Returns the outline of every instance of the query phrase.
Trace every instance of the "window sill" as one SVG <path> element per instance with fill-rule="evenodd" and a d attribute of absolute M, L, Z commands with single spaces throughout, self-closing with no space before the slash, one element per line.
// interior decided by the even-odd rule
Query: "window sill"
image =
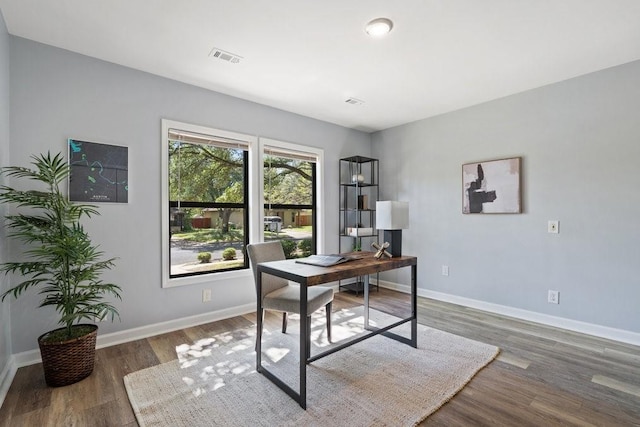
<path fill-rule="evenodd" d="M 252 278 L 252 273 L 250 269 L 245 269 L 241 270 L 235 270 L 227 272 L 219 272 L 215 273 L 169 279 L 168 283 L 164 284 L 163 288 L 169 288 L 183 286 L 216 282 L 239 278 Z"/>

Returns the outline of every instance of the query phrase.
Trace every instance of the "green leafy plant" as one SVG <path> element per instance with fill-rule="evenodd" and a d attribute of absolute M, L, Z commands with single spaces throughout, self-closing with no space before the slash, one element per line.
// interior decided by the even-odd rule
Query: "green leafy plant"
<path fill-rule="evenodd" d="M 60 185 L 67 180 L 70 170 L 61 152 L 53 157 L 48 153 L 32 157 L 35 169 L 23 167 L 3 167 L 0 172 L 9 177 L 34 181 L 44 184 L 46 191 L 34 190 L 20 190 L 7 186 L 0 186 L 0 202 L 12 204 L 19 208 L 18 213 L 6 216 L 9 237 L 23 243 L 28 247 L 22 257 L 25 261 L 2 263 L 0 268 L 5 274 L 16 273 L 22 276 L 23 281 L 2 294 L 2 301 L 11 294 L 15 299 L 30 288 L 39 288 L 39 294 L 44 296 L 39 307 L 53 306 L 60 316 L 58 323 L 64 326 L 64 339 L 74 338 L 82 334 L 72 327 L 83 319 L 97 321 L 110 316 L 112 321 L 119 314 L 115 307 L 104 299 L 109 295 L 121 300 L 119 285 L 104 283 L 100 278 L 101 272 L 113 268 L 115 258 L 102 260 L 103 254 L 92 241 L 80 222 L 81 218 L 99 214 L 96 206 L 70 202 L 61 192 Z"/>
<path fill-rule="evenodd" d="M 199 254 L 198 252 L 197 259 L 202 263 L 209 263 L 211 260 L 212 256 L 210 252 L 200 252 Z"/>
<path fill-rule="evenodd" d="M 298 242 L 298 249 L 302 252 L 301 256 L 303 257 L 307 257 L 311 255 L 312 253 L 312 240 L 310 239 L 303 239 Z"/>
<path fill-rule="evenodd" d="M 224 249 L 222 253 L 222 257 L 223 259 L 228 261 L 233 260 L 236 258 L 236 251 L 234 248 L 230 247 L 225 249 Z"/>
<path fill-rule="evenodd" d="M 296 258 L 297 246 L 297 242 L 293 240 L 285 239 L 280 240 L 280 241 L 283 247 L 283 250 L 287 259 Z"/>

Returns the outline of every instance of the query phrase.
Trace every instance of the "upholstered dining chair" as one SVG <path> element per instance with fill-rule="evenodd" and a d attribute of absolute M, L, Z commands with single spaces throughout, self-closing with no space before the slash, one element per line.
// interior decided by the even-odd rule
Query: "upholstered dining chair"
<path fill-rule="evenodd" d="M 287 323 L 287 313 L 300 313 L 300 290 L 298 285 L 289 284 L 288 280 L 263 273 L 262 282 L 262 296 L 257 296 L 262 298 L 262 308 L 261 313 L 257 313 L 264 321 L 264 310 L 268 309 L 283 312 L 282 333 L 286 333 Z M 281 260 L 286 259 L 280 240 L 261 243 L 249 244 L 247 250 L 251 263 L 257 293 L 257 263 Z M 307 312 L 309 319 L 312 313 L 324 306 L 326 311 L 327 336 L 331 343 L 331 312 L 333 297 L 333 288 L 318 286 L 309 286 L 308 291 L 308 308 Z M 257 333 L 257 340 L 261 340 L 262 330 Z"/>

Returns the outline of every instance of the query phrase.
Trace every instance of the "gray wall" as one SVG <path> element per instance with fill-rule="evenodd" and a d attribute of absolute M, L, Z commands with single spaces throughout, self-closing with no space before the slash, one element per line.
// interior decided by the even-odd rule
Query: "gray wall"
<path fill-rule="evenodd" d="M 373 155 L 381 159 L 382 199 L 410 200 L 410 230 L 404 232 L 404 251 L 419 256 L 419 288 L 640 333 L 640 277 L 638 247 L 640 240 L 640 62 L 634 62 L 455 112 L 390 129 L 373 134 Z M 521 155 L 523 162 L 523 214 L 499 215 L 462 215 L 461 165 L 466 163 Z M 548 289 L 560 290 L 560 305 L 547 304 Z M 547 234 L 547 220 L 560 220 L 560 234 Z M 450 277 L 441 276 L 441 265 L 450 266 Z M 406 283 L 406 276 L 386 278 Z"/>
<path fill-rule="evenodd" d="M 118 256 L 117 268 L 105 277 L 124 286 L 124 301 L 118 304 L 123 322 L 101 324 L 102 334 L 250 303 L 255 299 L 252 282 L 240 280 L 205 285 L 213 290 L 213 302 L 201 304 L 202 285 L 165 289 L 160 288 L 160 119 L 166 118 L 325 148 L 326 171 L 327 251 L 336 251 L 337 209 L 337 159 L 351 154 L 373 155 L 381 160 L 382 198 L 411 201 L 411 230 L 404 233 L 404 250 L 420 257 L 419 280 L 420 288 L 640 333 L 638 266 L 634 249 L 640 239 L 638 189 L 640 174 L 634 165 L 640 157 L 640 62 L 625 65 L 477 106 L 373 134 L 373 152 L 368 135 L 14 37 L 9 37 L 3 25 L 0 31 L 0 138 L 12 143 L 0 145 L 0 164 L 28 164 L 31 153 L 65 150 L 68 137 L 129 146 L 131 191 L 128 205 L 101 205 L 102 216 L 86 225 L 91 234 L 107 253 Z M 461 215 L 461 163 L 522 155 L 524 213 L 520 215 Z M 0 333 L 0 371 L 12 346 L 15 353 L 36 348 L 36 336 L 54 326 L 54 314 L 35 307 L 39 299 L 33 295 L 11 303 L 11 339 Z M 547 289 L 560 290 L 561 305 L 546 304 Z M 546 234 L 548 219 L 560 220 L 560 235 Z M 450 266 L 450 277 L 440 276 L 441 264 Z M 406 277 L 389 276 L 389 280 L 406 281 Z M 0 261 L 8 258 L 0 251 Z"/>
<path fill-rule="evenodd" d="M 160 187 L 161 119 L 165 118 L 324 148 L 326 165 L 326 212 L 337 212 L 337 170 L 339 157 L 356 154 L 370 155 L 370 135 L 180 83 L 12 36 L 10 45 L 11 61 L 11 162 L 28 165 L 30 155 L 41 152 L 66 150 L 66 140 L 70 137 L 129 146 L 129 178 L 131 183 L 129 201 L 126 205 L 102 204 L 100 216 L 86 225 L 89 233 L 107 254 L 118 256 L 117 268 L 104 277 L 123 286 L 123 302 L 117 304 L 123 322 L 101 324 L 102 334 L 251 303 L 256 299 L 252 280 L 238 280 L 165 289 L 161 289 L 161 200 Z M 40 309 L 36 311 L 37 297 L 31 296 L 11 303 L 13 353 L 36 348 L 36 336 L 55 326 L 52 313 Z M 337 247 L 337 215 L 327 215 L 326 226 L 328 231 L 326 250 L 337 251 Z M 200 301 L 204 287 L 212 289 L 212 302 L 204 304 Z"/>
<path fill-rule="evenodd" d="M 0 167 L 5 166 L 9 164 L 9 93 L 9 38 L 3 16 L 0 10 Z M 9 301 L 5 299 L 5 303 L 0 303 L 0 374 L 2 373 L 7 365 L 8 359 L 11 353 L 9 306 Z M 0 226 L 0 263 L 6 261 L 6 234 L 4 227 Z M 0 293 L 6 289 L 6 277 L 0 274 Z M 5 211 L 5 207 L 0 205 L 0 218 L 4 217 Z M 4 184 L 2 177 L 0 175 L 0 185 Z M 0 375 L 0 381 L 2 380 L 2 376 Z"/>

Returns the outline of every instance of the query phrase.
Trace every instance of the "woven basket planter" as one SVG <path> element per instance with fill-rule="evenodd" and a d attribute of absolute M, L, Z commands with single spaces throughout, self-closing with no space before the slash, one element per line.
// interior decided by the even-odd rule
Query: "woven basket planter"
<path fill-rule="evenodd" d="M 84 324 L 72 326 L 75 328 L 79 326 L 92 328 L 92 331 L 84 336 L 61 342 L 43 342 L 42 338 L 51 332 L 41 335 L 38 339 L 42 360 L 46 384 L 52 387 L 58 387 L 73 384 L 87 377 L 92 373 L 94 366 L 97 333 L 98 327 L 95 325 Z"/>

